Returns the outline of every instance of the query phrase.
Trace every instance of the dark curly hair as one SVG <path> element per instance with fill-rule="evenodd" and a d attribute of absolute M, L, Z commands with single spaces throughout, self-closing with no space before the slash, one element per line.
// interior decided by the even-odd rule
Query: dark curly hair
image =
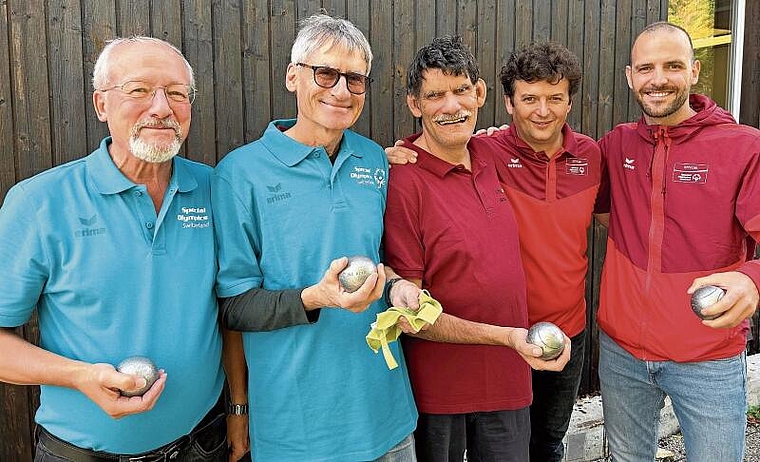
<path fill-rule="evenodd" d="M 467 46 L 463 44 L 461 36 L 443 36 L 435 38 L 430 44 L 419 49 L 408 68 L 406 83 L 407 93 L 417 98 L 421 90 L 424 71 L 428 69 L 440 69 L 444 74 L 457 76 L 465 74 L 475 84 L 479 78 L 479 69 L 474 56 Z"/>
<path fill-rule="evenodd" d="M 569 94 L 571 98 L 578 90 L 582 76 L 580 63 L 576 55 L 565 47 L 555 42 L 541 42 L 532 44 L 513 52 L 507 62 L 502 68 L 500 74 L 500 79 L 504 89 L 505 95 L 511 99 L 514 94 L 516 81 L 520 80 L 531 83 L 542 81 L 546 81 L 554 85 L 566 77 L 569 83 Z"/>

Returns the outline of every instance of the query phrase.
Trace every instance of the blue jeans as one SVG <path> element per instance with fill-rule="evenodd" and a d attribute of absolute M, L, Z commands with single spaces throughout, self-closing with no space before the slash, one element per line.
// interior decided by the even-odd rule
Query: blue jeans
<path fill-rule="evenodd" d="M 571 358 L 562 371 L 557 372 L 549 371 L 532 371 L 533 403 L 530 408 L 531 431 L 530 444 L 530 459 L 534 462 L 561 462 L 564 454 L 563 439 L 567 431 L 581 380 L 584 359 L 586 330 L 571 338 Z"/>
<path fill-rule="evenodd" d="M 747 381 L 745 352 L 727 359 L 687 363 L 668 361 L 643 361 L 635 358 L 600 330 L 600 354 L 599 371 L 606 433 L 614 462 L 650 462 L 654 460 L 657 446 L 659 417 L 666 395 L 670 397 L 683 434 L 687 460 L 691 462 L 741 462 L 743 458 L 746 426 L 746 385 Z"/>
<path fill-rule="evenodd" d="M 420 413 L 415 437 L 417 442 L 417 457 L 420 462 L 462 462 L 466 451 L 468 462 L 525 462 L 529 461 L 530 415 L 528 407 L 522 409 L 461 414 L 430 414 Z"/>
<path fill-rule="evenodd" d="M 415 443 L 413 434 L 410 434 L 390 450 L 384 455 L 372 462 L 415 462 L 417 461 L 415 453 Z"/>

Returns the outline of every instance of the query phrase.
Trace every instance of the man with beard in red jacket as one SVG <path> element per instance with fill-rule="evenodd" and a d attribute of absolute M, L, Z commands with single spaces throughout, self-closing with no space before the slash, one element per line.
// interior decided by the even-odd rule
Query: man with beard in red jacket
<path fill-rule="evenodd" d="M 690 36 L 678 26 L 662 22 L 647 26 L 636 39 L 626 71 L 627 81 L 644 113 L 639 122 L 619 125 L 599 141 L 609 181 L 603 181 L 596 212 L 609 214 L 609 234 L 598 317 L 601 334 L 600 373 L 606 432 L 615 461 L 653 461 L 656 452 L 658 418 L 666 395 L 670 397 L 684 437 L 688 461 L 742 461 L 746 420 L 746 335 L 749 318 L 757 308 L 760 262 L 751 262 L 750 240 L 760 239 L 760 130 L 737 124 L 730 115 L 705 96 L 688 94 L 699 78 L 700 62 L 694 59 Z M 718 316 L 713 320 L 700 320 L 690 308 L 690 294 L 704 285 L 715 285 L 727 291 L 720 301 L 701 313 Z"/>

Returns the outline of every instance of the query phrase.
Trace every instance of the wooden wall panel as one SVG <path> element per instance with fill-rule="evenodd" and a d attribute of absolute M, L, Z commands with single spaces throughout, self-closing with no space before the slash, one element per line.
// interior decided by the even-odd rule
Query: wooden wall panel
<path fill-rule="evenodd" d="M 613 115 L 613 101 L 614 83 L 619 74 L 615 68 L 616 44 L 615 40 L 616 32 L 616 6 L 614 0 L 602 0 L 600 12 L 599 29 L 599 60 L 597 77 L 598 85 L 597 99 L 598 107 L 596 124 L 597 128 L 596 138 L 612 127 Z"/>
<path fill-rule="evenodd" d="M 601 26 L 600 25 L 600 5 L 588 0 L 585 4 L 584 43 L 584 74 L 587 78 L 583 81 L 582 90 L 581 106 L 575 109 L 582 109 L 582 116 L 581 131 L 593 138 L 599 138 L 597 126 L 599 83 L 600 63 L 599 59 Z"/>
<path fill-rule="evenodd" d="M 184 2 L 183 15 L 183 51 L 194 70 L 195 85 L 198 91 L 192 110 L 192 120 L 186 144 L 187 158 L 213 165 L 217 162 L 216 127 L 214 71 L 214 45 L 212 15 L 212 4 L 205 0 L 194 0 L 190 2 Z"/>
<path fill-rule="evenodd" d="M 241 41 L 240 12 L 240 3 L 235 0 L 214 0 L 212 4 L 214 55 L 214 87 L 216 118 L 216 143 L 217 153 L 225 153 L 243 144 L 243 109 Z"/>
<path fill-rule="evenodd" d="M 612 95 L 613 107 L 612 119 L 616 121 L 627 120 L 629 112 L 630 91 L 624 76 L 625 71 L 625 67 L 629 62 L 629 53 L 625 52 L 625 48 L 630 48 L 630 44 L 632 39 L 631 22 L 632 0 L 619 0 L 617 7 L 615 39 L 615 47 L 614 60 L 610 63 L 611 68 L 607 71 L 615 76 L 615 83 Z M 601 128 L 604 131 L 609 130 L 609 125 Z"/>
<path fill-rule="evenodd" d="M 515 17 L 514 21 L 515 37 L 515 47 L 522 47 L 529 44 L 533 39 L 533 32 L 534 26 L 533 22 L 534 10 L 532 0 L 515 0 Z"/>
<path fill-rule="evenodd" d="M 478 62 L 482 77 L 487 84 L 487 95 L 485 104 L 480 110 L 478 116 L 478 127 L 485 127 L 500 125 L 502 121 L 496 120 L 497 106 L 503 106 L 503 94 L 499 77 L 499 73 L 503 63 L 497 59 L 496 50 L 498 45 L 496 41 L 496 32 L 498 25 L 496 19 L 497 2 L 493 0 L 482 0 L 477 3 L 477 12 L 474 41 L 469 43 L 474 44 L 473 51 Z"/>
<path fill-rule="evenodd" d="M 290 47 L 296 35 L 296 6 L 294 0 L 272 0 L 270 3 L 271 7 L 270 16 L 270 28 L 271 34 L 270 39 L 271 53 L 269 59 L 270 70 L 272 118 L 278 119 L 295 117 L 296 111 L 295 98 L 285 89 L 285 75 L 287 66 L 290 61 Z"/>
<path fill-rule="evenodd" d="M 552 35 L 552 17 L 556 15 L 556 12 L 552 0 L 533 0 L 533 32 L 532 41 L 545 41 L 550 39 Z"/>
<path fill-rule="evenodd" d="M 25 179 L 52 166 L 50 131 L 52 127 L 50 116 L 47 45 L 46 40 L 45 1 L 39 0 L 20 1 L 10 4 L 10 15 L 9 40 L 15 135 L 15 156 L 17 168 L 17 180 Z M 42 67 L 36 63 L 45 63 Z"/>
<path fill-rule="evenodd" d="M 118 32 L 120 36 L 125 37 L 132 35 L 150 35 L 151 31 L 150 8 L 151 4 L 151 0 L 117 0 L 117 10 Z"/>
<path fill-rule="evenodd" d="M 394 10 L 390 2 L 384 2 L 370 1 L 372 23 L 367 37 L 373 48 L 374 61 L 371 74 L 374 80 L 368 98 L 370 103 L 368 108 L 369 112 L 361 117 L 370 116 L 370 134 L 372 138 L 383 146 L 391 145 L 396 138 L 394 131 L 394 81 L 395 77 L 393 68 L 391 43 L 393 39 L 395 19 L 393 15 Z M 425 19 L 432 20 L 432 16 Z"/>
<path fill-rule="evenodd" d="M 53 151 L 53 163 L 57 165 L 80 157 L 87 152 L 86 121 L 82 116 L 85 112 L 85 95 L 90 86 L 83 74 L 83 60 L 81 14 L 79 0 L 62 0 L 48 3 L 47 19 L 49 35 L 48 39 L 50 88 L 51 94 L 56 96 L 51 99 L 52 119 L 56 122 L 51 128 Z"/>
<path fill-rule="evenodd" d="M 436 26 L 436 36 L 457 34 L 457 3 L 449 0 L 436 0 L 435 9 L 428 12 L 429 15 L 431 15 Z M 425 21 L 429 19 L 423 17 L 421 20 Z"/>
<path fill-rule="evenodd" d="M 760 126 L 760 35 L 757 31 L 756 25 L 760 24 L 760 2 L 747 2 L 746 9 L 744 44 L 742 83 L 742 94 L 740 110 L 740 122 L 748 125 Z"/>
<path fill-rule="evenodd" d="M 415 10 L 414 1 L 397 1 L 394 5 L 394 15 L 395 21 L 393 47 L 390 51 L 381 44 L 382 48 L 378 48 L 376 52 L 392 58 L 393 79 L 392 83 L 393 89 L 393 129 L 394 139 L 400 139 L 416 131 L 415 120 L 408 108 L 406 101 L 406 76 L 409 64 L 413 58 L 417 50 L 414 46 L 414 38 Z"/>
<path fill-rule="evenodd" d="M 583 72 L 582 84 L 573 100 L 573 107 L 567 119 L 567 121 L 575 131 L 582 131 L 582 117 L 583 111 L 584 89 L 586 82 L 590 79 L 594 79 L 594 69 L 586 65 L 586 58 L 584 37 L 585 21 L 585 5 L 583 0 L 569 0 L 568 9 L 567 40 L 565 44 L 568 49 L 577 55 L 580 61 Z"/>
<path fill-rule="evenodd" d="M 11 81 L 11 69 L 8 33 L 0 33 L 0 162 L 0 201 L 4 199 L 5 195 L 12 185 L 16 182 L 15 165 L 14 131 L 12 102 L 13 96 L 13 87 Z M 8 16 L 9 9 L 6 2 L 0 2 L 0 31 L 8 31 L 9 27 Z"/>
<path fill-rule="evenodd" d="M 92 84 L 92 78 L 95 61 L 107 42 L 117 36 L 116 21 L 116 7 L 114 1 L 92 0 L 83 0 L 81 4 L 83 19 L 82 27 L 83 33 L 83 85 L 86 90 L 84 99 L 87 146 L 84 153 L 88 153 L 95 149 L 103 138 L 109 134 L 106 124 L 99 121 L 96 117 L 92 100 L 93 91 Z"/>
<path fill-rule="evenodd" d="M 346 7 L 346 17 L 351 21 L 363 32 L 366 37 L 369 37 L 369 33 L 372 26 L 371 0 L 348 0 Z M 375 85 L 374 83 L 370 85 L 370 89 L 365 100 L 365 105 L 362 113 L 353 128 L 353 130 L 365 136 L 370 136 L 371 132 L 371 116 L 372 112 L 371 108 L 373 89 Z M 373 67 L 370 74 L 374 80 L 379 73 L 375 72 L 376 57 L 373 61 Z M 379 51 L 373 46 L 373 55 Z"/>
<path fill-rule="evenodd" d="M 497 9 L 496 13 L 497 23 L 495 45 L 496 53 L 496 59 L 499 69 L 509 58 L 515 47 L 515 25 L 516 21 L 515 14 L 515 0 L 501 0 L 497 2 Z M 500 84 L 495 85 L 492 97 L 498 96 L 500 100 L 500 104 L 495 104 L 494 109 L 494 117 L 497 125 L 508 123 L 509 119 L 503 100 L 504 94 Z"/>
<path fill-rule="evenodd" d="M 569 3 L 572 0 L 556 0 L 552 2 L 551 27 L 551 33 L 550 40 L 564 44 L 567 44 L 567 35 L 568 31 Z"/>

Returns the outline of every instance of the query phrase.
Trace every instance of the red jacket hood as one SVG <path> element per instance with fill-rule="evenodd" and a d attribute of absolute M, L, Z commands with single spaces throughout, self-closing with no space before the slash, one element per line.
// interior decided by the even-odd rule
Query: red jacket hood
<path fill-rule="evenodd" d="M 736 122 L 732 115 L 708 97 L 700 94 L 691 94 L 689 98 L 689 103 L 692 109 L 696 111 L 695 115 L 677 125 L 667 127 L 668 136 L 674 144 L 686 141 L 693 135 L 704 127 L 728 123 L 735 124 Z M 637 124 L 636 131 L 646 141 L 651 144 L 655 144 L 655 138 L 654 133 L 660 125 L 648 125 L 642 115 Z"/>

